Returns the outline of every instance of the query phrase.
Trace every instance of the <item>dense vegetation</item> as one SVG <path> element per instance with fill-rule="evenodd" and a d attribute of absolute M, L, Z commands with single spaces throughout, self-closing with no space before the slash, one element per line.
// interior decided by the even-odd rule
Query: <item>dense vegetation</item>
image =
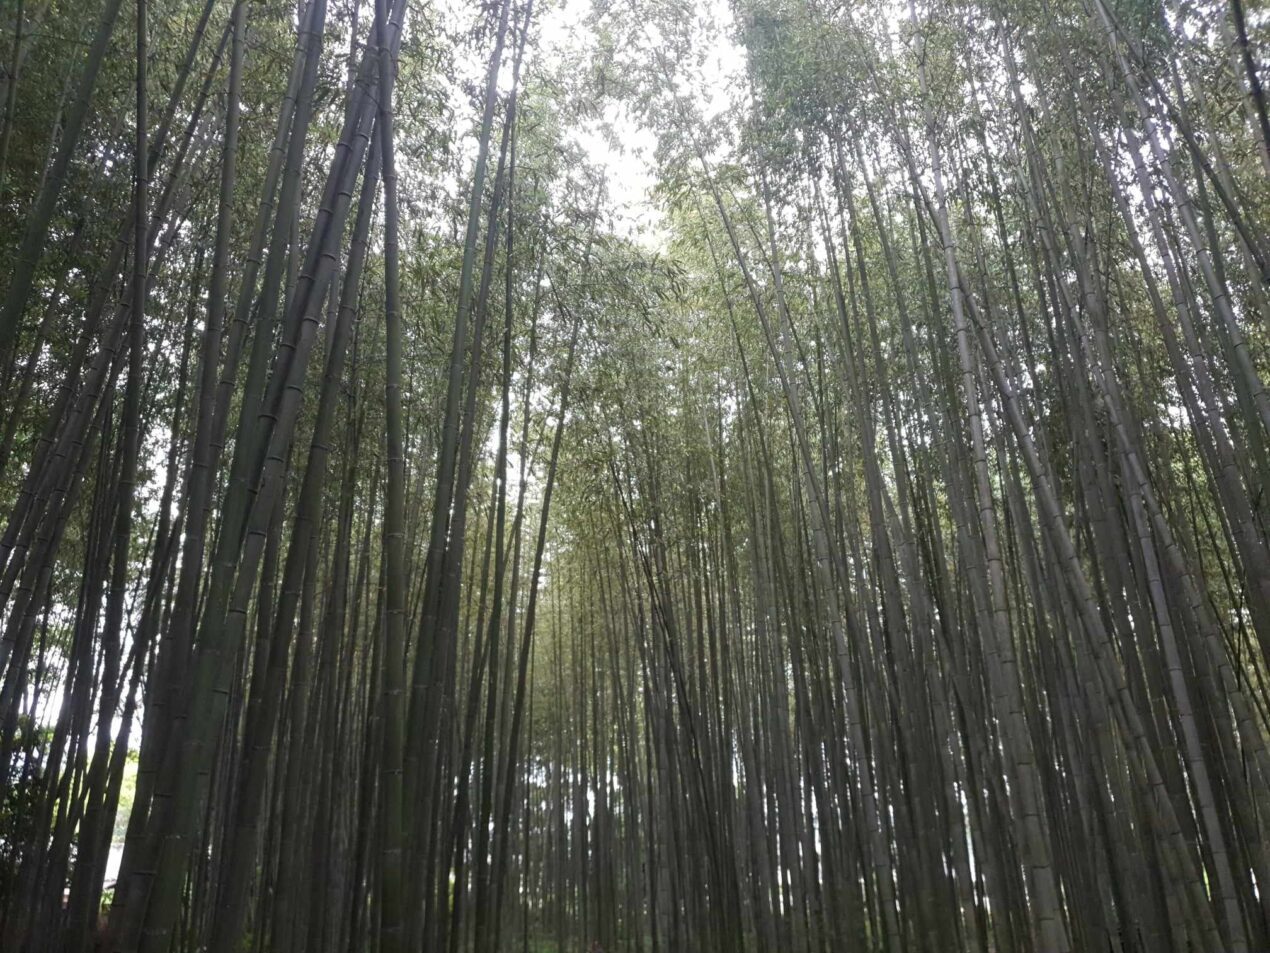
<path fill-rule="evenodd" d="M 486 0 L 5 0 L 0 24 L 0 949 L 7 951 L 313 951 L 873 951 L 1241 953 L 1270 949 L 1270 232 L 1269 9 L 1237 0 L 715 0 Z"/>

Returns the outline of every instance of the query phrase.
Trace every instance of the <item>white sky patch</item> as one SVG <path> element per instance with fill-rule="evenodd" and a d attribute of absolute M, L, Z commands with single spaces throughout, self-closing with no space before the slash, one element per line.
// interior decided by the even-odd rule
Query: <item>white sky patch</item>
<path fill-rule="evenodd" d="M 668 240 L 662 215 L 651 194 L 657 182 L 654 158 L 659 139 L 654 131 L 636 121 L 625 106 L 610 100 L 599 117 L 573 127 L 567 133 L 593 164 L 604 171 L 608 186 L 614 228 L 620 236 L 654 250 L 664 249 Z M 732 13 L 725 0 L 708 0 L 699 11 L 699 22 L 709 23 L 716 34 L 692 88 L 698 112 L 708 121 L 733 108 L 745 69 L 745 52 L 735 41 Z M 537 55 L 549 63 L 587 63 L 596 50 L 596 35 L 587 22 L 593 11 L 593 0 L 563 0 L 541 16 Z"/>

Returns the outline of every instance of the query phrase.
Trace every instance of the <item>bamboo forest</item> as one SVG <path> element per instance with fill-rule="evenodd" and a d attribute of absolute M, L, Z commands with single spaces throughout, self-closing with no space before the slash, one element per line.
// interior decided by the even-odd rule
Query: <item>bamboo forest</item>
<path fill-rule="evenodd" d="M 1270 951 L 1270 48 L 1270 3 L 1254 0 L 0 0 L 0 950 L 9 953 L 1256 953 Z"/>

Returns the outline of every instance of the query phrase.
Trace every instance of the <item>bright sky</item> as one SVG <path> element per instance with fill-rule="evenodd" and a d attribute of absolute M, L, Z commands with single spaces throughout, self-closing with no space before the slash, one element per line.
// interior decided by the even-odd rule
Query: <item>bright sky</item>
<path fill-rule="evenodd" d="M 656 249 L 665 243 L 660 214 L 650 195 L 655 183 L 653 156 L 658 142 L 655 133 L 634 121 L 624 108 L 610 104 L 602 117 L 572 130 L 572 137 L 596 165 L 606 170 L 617 232 L 625 237 Z M 713 36 L 701 68 L 702 83 L 691 86 L 698 112 L 709 120 L 731 107 L 745 63 L 744 52 L 734 41 L 734 21 L 727 0 L 706 0 L 694 6 L 698 23 L 712 24 Z M 595 38 L 588 21 L 597 5 L 595 0 L 563 0 L 541 15 L 538 54 L 549 62 L 585 62 L 595 50 Z M 611 131 L 607 136 L 601 129 L 604 125 Z"/>

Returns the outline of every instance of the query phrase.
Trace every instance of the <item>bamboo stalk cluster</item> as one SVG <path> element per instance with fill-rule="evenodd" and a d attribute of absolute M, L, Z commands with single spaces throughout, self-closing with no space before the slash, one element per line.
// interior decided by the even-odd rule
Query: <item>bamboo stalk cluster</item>
<path fill-rule="evenodd" d="M 11 227 L 0 321 L 0 765 L 0 950 L 647 951 L 1245 951 L 1270 948 L 1270 396 L 1265 389 L 1270 303 L 1270 131 L 1261 79 L 1267 22 L 1240 4 L 915 1 L 879 8 L 801 0 L 742 0 L 707 11 L 644 3 L 590 7 L 575 59 L 553 58 L 561 9 L 505 0 L 458 14 L 409 0 L 253 4 L 240 0 L 100 0 L 89 19 L 55 0 L 18 0 L 4 62 L 0 214 Z M 615 109 L 656 134 L 657 249 L 622 232 L 602 166 L 573 135 Z M 699 57 L 723 33 L 743 57 L 730 109 L 707 115 Z"/>

